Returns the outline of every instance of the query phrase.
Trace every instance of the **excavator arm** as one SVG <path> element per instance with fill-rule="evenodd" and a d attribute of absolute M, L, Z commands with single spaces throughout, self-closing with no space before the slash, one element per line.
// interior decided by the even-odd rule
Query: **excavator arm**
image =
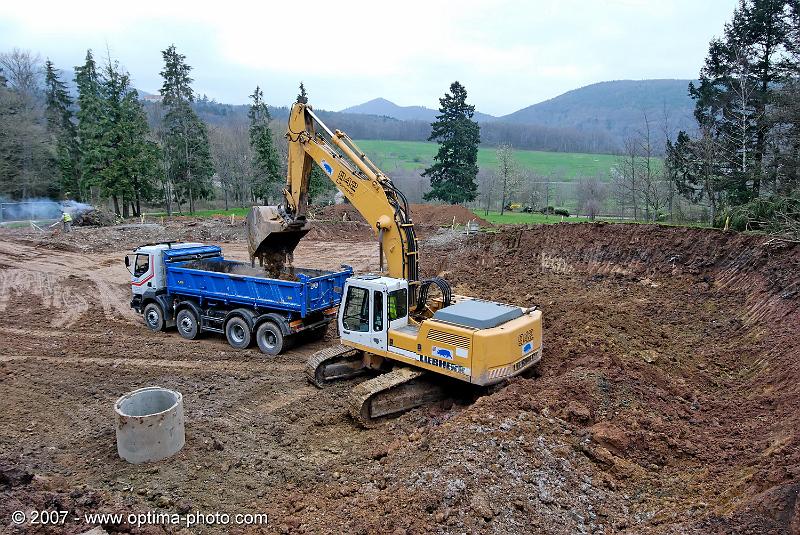
<path fill-rule="evenodd" d="M 262 261 L 271 255 L 290 255 L 301 238 L 309 229 L 306 217 L 309 200 L 309 184 L 312 168 L 315 163 L 345 196 L 371 226 L 379 242 L 381 269 L 385 257 L 388 276 L 406 279 L 409 283 L 413 303 L 419 283 L 418 245 L 406 198 L 344 132 L 332 131 L 316 116 L 309 105 L 297 101 L 291 109 L 286 136 L 288 140 L 288 172 L 283 204 L 277 207 L 267 206 L 253 208 L 248 218 L 248 223 L 251 258 L 259 257 Z M 323 131 L 318 133 L 317 126 Z"/>

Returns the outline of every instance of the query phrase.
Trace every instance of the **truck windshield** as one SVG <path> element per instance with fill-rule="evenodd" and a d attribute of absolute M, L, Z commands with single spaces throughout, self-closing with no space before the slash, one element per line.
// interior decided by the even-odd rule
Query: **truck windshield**
<path fill-rule="evenodd" d="M 136 259 L 133 276 L 138 277 L 148 272 L 149 268 L 149 255 L 145 254 L 137 254 Z"/>
<path fill-rule="evenodd" d="M 389 321 L 393 321 L 397 319 L 401 319 L 407 315 L 407 289 L 402 289 L 389 292 L 388 302 L 389 308 Z"/>

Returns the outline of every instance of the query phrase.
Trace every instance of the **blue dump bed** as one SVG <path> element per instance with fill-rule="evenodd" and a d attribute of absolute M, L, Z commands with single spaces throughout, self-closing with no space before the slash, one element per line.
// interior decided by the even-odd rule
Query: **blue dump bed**
<path fill-rule="evenodd" d="M 353 274 L 352 267 L 342 265 L 343 271 L 331 272 L 299 268 L 282 273 L 280 279 L 269 278 L 263 268 L 253 267 L 248 263 L 225 260 L 219 246 L 200 246 L 196 247 L 167 249 L 163 251 L 167 283 L 167 293 L 175 295 L 192 296 L 204 301 L 244 305 L 261 308 L 293 312 L 302 317 L 340 304 L 345 280 Z"/>

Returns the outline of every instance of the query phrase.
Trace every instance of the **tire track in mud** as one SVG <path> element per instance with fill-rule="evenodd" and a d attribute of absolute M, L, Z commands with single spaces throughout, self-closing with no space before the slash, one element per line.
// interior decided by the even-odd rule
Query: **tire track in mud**
<path fill-rule="evenodd" d="M 258 411 L 266 413 L 272 413 L 295 402 L 306 400 L 319 395 L 320 389 L 310 385 L 304 385 L 282 393 L 278 396 L 271 395 L 264 403 L 259 404 Z M 305 363 L 298 368 L 305 368 Z"/>
<path fill-rule="evenodd" d="M 3 267 L 0 271 L 0 311 L 6 310 L 13 292 L 40 298 L 44 307 L 55 312 L 53 325 L 57 327 L 70 327 L 76 324 L 83 315 L 89 312 L 89 303 L 98 303 L 106 318 L 119 319 L 133 323 L 134 319 L 127 302 L 126 286 L 118 281 L 125 280 L 124 273 L 115 260 L 118 255 L 114 253 L 103 255 L 87 255 L 65 251 L 53 251 L 18 243 L 0 242 L 0 253 L 5 257 Z M 95 291 L 79 287 L 81 281 L 88 281 Z"/>
<path fill-rule="evenodd" d="M 50 273 L 31 271 L 19 269 L 11 269 L 0 272 L 0 312 L 5 311 L 11 299 L 13 293 L 19 293 L 39 298 L 44 308 L 56 311 L 56 315 L 53 319 L 53 325 L 57 327 L 68 327 L 78 322 L 79 318 L 89 310 L 89 303 L 85 297 L 74 291 L 70 287 L 63 284 L 63 279 Z"/>
<path fill-rule="evenodd" d="M 0 355 L 0 362 L 21 362 L 34 361 L 59 364 L 82 364 L 97 365 L 157 367 L 206 371 L 213 372 L 262 372 L 279 370 L 284 371 L 302 371 L 306 363 L 257 363 L 237 361 L 233 363 L 229 361 L 170 360 L 131 358 L 74 357 L 65 356 L 61 357 L 53 357 L 42 355 Z"/>

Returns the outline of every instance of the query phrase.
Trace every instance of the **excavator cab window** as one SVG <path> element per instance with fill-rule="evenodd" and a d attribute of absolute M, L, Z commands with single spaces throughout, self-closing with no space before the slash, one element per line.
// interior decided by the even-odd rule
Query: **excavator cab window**
<path fill-rule="evenodd" d="M 401 319 L 407 315 L 407 303 L 408 299 L 407 294 L 407 289 L 402 289 L 389 292 L 388 303 L 389 307 L 389 321 L 393 321 L 397 319 Z"/>
<path fill-rule="evenodd" d="M 384 314 L 383 307 L 383 292 L 375 290 L 374 292 L 373 303 L 373 332 L 379 332 L 383 331 L 383 318 Z"/>
<path fill-rule="evenodd" d="M 344 328 L 351 331 L 364 332 L 369 332 L 369 292 L 367 289 L 351 286 L 348 290 L 342 322 Z"/>

